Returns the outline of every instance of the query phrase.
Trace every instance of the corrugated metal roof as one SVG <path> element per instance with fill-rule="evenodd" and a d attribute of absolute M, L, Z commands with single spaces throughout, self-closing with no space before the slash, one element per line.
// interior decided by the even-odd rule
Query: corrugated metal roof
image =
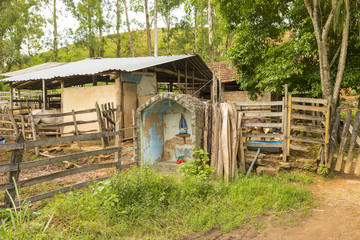
<path fill-rule="evenodd" d="M 68 64 L 68 62 L 47 62 L 49 63 L 45 63 L 31 67 L 15 71 L 0 74 L 1 76 L 12 77 L 38 71 L 55 67 L 60 66 L 66 64 Z"/>
<path fill-rule="evenodd" d="M 97 74 L 102 72 L 113 71 L 124 71 L 131 72 L 175 61 L 197 56 L 198 55 L 175 55 L 173 56 L 147 57 L 127 58 L 91 58 L 83 60 L 77 62 L 73 62 L 59 66 L 37 71 L 19 75 L 8 78 L 2 79 L 1 81 L 11 82 L 20 81 L 38 80 L 45 79 L 50 79 L 67 77 L 81 75 L 92 75 Z"/>

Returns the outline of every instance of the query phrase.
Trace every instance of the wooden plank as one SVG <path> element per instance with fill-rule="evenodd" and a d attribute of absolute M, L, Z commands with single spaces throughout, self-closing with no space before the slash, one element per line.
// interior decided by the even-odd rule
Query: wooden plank
<path fill-rule="evenodd" d="M 121 144 L 120 137 L 121 136 L 117 135 L 115 137 L 115 145 L 121 152 Z M 118 151 L 116 151 L 114 155 L 114 161 L 117 162 L 119 160 L 120 156 L 120 152 Z M 115 131 L 118 132 L 120 131 L 120 122 L 117 121 L 115 125 Z"/>
<path fill-rule="evenodd" d="M 360 147 L 360 137 L 357 136 L 356 138 L 356 142 Z M 353 130 L 353 128 L 351 124 L 349 127 L 349 132 L 350 134 Z"/>
<path fill-rule="evenodd" d="M 74 121 L 70 121 L 72 122 L 68 122 L 57 124 L 40 125 L 37 127 L 40 129 L 48 128 L 52 128 L 68 126 L 73 126 L 75 123 Z M 77 126 L 78 125 L 93 123 L 95 123 L 99 121 L 97 120 L 90 120 L 86 121 L 76 121 Z"/>
<path fill-rule="evenodd" d="M 325 135 L 324 152 L 324 159 L 321 160 L 320 164 L 325 164 L 325 166 L 327 165 L 329 150 L 330 132 L 330 120 L 331 102 L 331 97 L 329 97 L 327 101 L 327 110 L 325 114 L 325 119 L 326 117 L 325 124 Z"/>
<path fill-rule="evenodd" d="M 243 112 L 245 118 L 246 117 L 282 117 L 282 112 L 245 112 L 247 111 Z"/>
<path fill-rule="evenodd" d="M 357 175 L 355 176 L 360 176 L 360 150 L 358 156 L 356 163 L 354 173 Z"/>
<path fill-rule="evenodd" d="M 286 144 L 287 150 L 286 148 L 286 153 L 285 153 L 287 157 L 290 156 L 290 138 L 292 125 L 291 124 L 292 107 L 292 95 L 288 95 L 287 108 L 287 119 L 286 117 L 287 123 L 287 128 L 286 126 L 287 132 L 285 134 L 287 142 Z"/>
<path fill-rule="evenodd" d="M 316 121 L 325 121 L 326 119 L 327 118 L 323 117 L 312 115 L 314 116 L 310 115 L 300 114 L 294 114 L 296 113 L 292 114 L 292 118 L 297 119 L 309 120 Z"/>
<path fill-rule="evenodd" d="M 18 149 L 12 151 L 10 162 L 12 164 L 17 164 L 22 162 L 24 149 Z M 9 207 L 15 207 L 13 206 L 12 205 L 12 201 L 11 199 L 15 200 L 16 190 L 14 189 L 9 189 L 6 193 L 5 191 L 4 201 L 5 205 Z M 8 184 L 13 184 L 11 185 L 17 184 L 19 179 L 20 171 L 18 168 L 17 170 L 9 172 L 8 177 Z M 20 144 L 24 143 L 25 140 L 21 133 L 17 136 L 15 142 Z"/>
<path fill-rule="evenodd" d="M 245 141 L 244 146 L 259 147 L 277 147 L 281 148 L 282 147 L 282 143 L 256 143 L 246 142 Z"/>
<path fill-rule="evenodd" d="M 96 110 L 98 123 L 99 127 L 99 131 L 102 132 L 106 131 L 105 130 L 104 123 L 102 119 L 101 112 L 100 107 L 99 109 L 99 104 L 96 102 L 95 106 Z M 105 149 L 107 145 L 107 139 L 104 137 L 101 138 L 103 148 Z"/>
<path fill-rule="evenodd" d="M 309 147 L 301 145 L 290 144 L 290 149 L 297 151 L 309 152 Z"/>
<path fill-rule="evenodd" d="M 231 158 L 231 163 L 230 165 L 231 169 L 230 174 L 230 178 L 233 179 L 237 176 L 238 170 L 237 158 L 238 142 L 237 123 L 237 113 L 236 109 L 235 104 L 229 104 L 229 108 L 230 126 L 231 128 L 229 138 L 229 142 L 231 142 L 230 148 Z"/>
<path fill-rule="evenodd" d="M 76 116 L 74 110 L 72 110 L 73 124 L 74 124 L 75 132 L 76 136 L 79 136 L 79 132 L 77 123 L 76 118 Z M 81 150 L 81 145 L 80 141 L 76 141 L 78 142 L 79 149 Z"/>
<path fill-rule="evenodd" d="M 327 102 L 327 99 L 323 99 L 307 98 L 297 97 L 293 97 L 292 100 L 294 102 L 310 103 L 315 103 L 324 104 L 324 106 Z"/>
<path fill-rule="evenodd" d="M 260 106 L 258 107 L 263 106 L 280 106 L 282 105 L 282 101 L 272 101 L 270 102 L 236 102 L 234 103 L 238 106 L 245 107 L 250 106 L 248 107 L 253 106 L 253 107 Z"/>
<path fill-rule="evenodd" d="M 34 115 L 32 114 L 30 114 L 31 132 L 32 130 L 33 140 L 36 141 L 37 141 L 37 132 L 35 123 L 34 119 Z M 35 152 L 36 156 L 39 156 L 39 147 L 35 147 Z M 0 148 L 1 150 L 1 146 Z"/>
<path fill-rule="evenodd" d="M 331 168 L 333 166 L 332 161 L 333 163 L 333 155 L 335 147 L 335 145 L 337 141 L 338 130 L 340 123 L 341 114 L 341 110 L 339 106 L 336 111 L 334 124 L 330 138 L 329 149 L 329 153 L 327 163 L 327 168 Z"/>
<path fill-rule="evenodd" d="M 350 173 L 352 162 L 352 161 L 354 154 L 355 145 L 358 134 L 360 122 L 360 111 L 357 111 L 355 116 L 354 125 L 350 140 L 350 146 L 348 151 L 347 160 L 345 166 L 344 173 Z"/>
<path fill-rule="evenodd" d="M 243 137 L 258 138 L 276 138 L 283 139 L 283 134 L 278 134 L 268 133 L 264 134 L 266 133 L 245 133 L 244 132 Z"/>
<path fill-rule="evenodd" d="M 23 162 L 19 164 L 19 168 L 22 170 L 40 166 L 52 164 L 65 161 L 69 161 L 82 158 L 100 155 L 103 154 L 110 154 L 119 151 L 119 147 L 114 147 L 112 148 L 89 151 L 86 152 L 76 153 L 60 156 L 49 158 L 33 161 L 27 162 Z M 0 168 L 1 170 L 1 166 L 0 164 Z"/>
<path fill-rule="evenodd" d="M 318 107 L 312 106 L 302 105 L 298 105 L 292 104 L 292 109 L 297 110 L 303 110 L 314 111 L 326 113 L 327 109 L 326 107 Z"/>
<path fill-rule="evenodd" d="M 122 161 L 133 158 L 137 157 L 137 155 L 135 154 L 130 156 L 129 156 L 118 159 L 119 164 L 121 164 L 121 160 Z"/>
<path fill-rule="evenodd" d="M 136 110 L 137 108 L 137 84 L 135 83 L 128 83 L 124 82 L 123 85 L 123 91 L 124 91 L 122 107 L 123 119 L 122 126 L 120 127 L 130 127 L 133 125 L 132 118 L 132 110 Z M 123 137 L 125 138 L 132 137 L 133 135 L 133 131 L 127 130 L 129 131 L 123 131 Z"/>
<path fill-rule="evenodd" d="M 61 113 L 47 114 L 37 115 L 33 117 L 35 118 L 51 118 L 67 116 L 71 116 L 72 114 L 72 112 L 68 112 L 66 113 Z M 82 110 L 75 111 L 75 114 L 80 114 L 93 113 L 97 112 L 96 111 L 95 107 L 94 109 L 90 109 Z"/>
<path fill-rule="evenodd" d="M 19 169 L 19 164 L 17 163 L 9 163 L 11 164 L 6 164 L 0 165 L 0 173 L 15 171 Z"/>
<path fill-rule="evenodd" d="M 10 119 L 16 135 L 20 134 L 19 133 L 19 130 L 14 118 L 14 116 L 12 112 L 13 111 L 8 108 L 6 106 L 5 109 L 7 111 L 9 118 Z"/>
<path fill-rule="evenodd" d="M 286 152 L 287 148 L 287 140 L 288 138 L 287 133 L 288 121 L 287 123 L 288 109 L 288 86 L 289 85 L 285 84 L 284 95 L 283 99 L 282 114 L 282 120 L 283 128 L 282 126 L 283 138 L 283 142 L 282 140 L 283 146 L 283 150 L 282 148 L 283 156 L 283 161 L 286 162 L 287 162 L 287 156 Z"/>
<path fill-rule="evenodd" d="M 309 132 L 316 133 L 325 133 L 325 129 L 324 128 L 308 126 L 295 125 L 291 125 L 291 129 L 299 131 Z"/>
<path fill-rule="evenodd" d="M 242 174 L 244 174 L 246 173 L 246 169 L 245 160 L 246 162 L 245 156 L 243 140 L 242 126 L 241 125 L 243 114 L 244 116 L 243 112 L 240 112 L 238 115 L 238 123 L 237 125 L 239 133 L 239 149 L 240 165 L 241 169 L 240 169 Z"/>
<path fill-rule="evenodd" d="M 242 126 L 245 127 L 255 127 L 272 128 L 280 128 L 282 127 L 282 123 L 248 123 L 244 122 Z"/>
<path fill-rule="evenodd" d="M 340 171 L 341 169 L 343 157 L 344 150 L 348 135 L 349 132 L 348 131 L 350 124 L 352 112 L 351 110 L 348 110 L 345 123 L 342 134 L 340 146 L 338 152 L 337 160 L 335 168 L 336 171 Z"/>
<path fill-rule="evenodd" d="M 220 110 L 222 122 L 220 135 L 221 141 L 221 148 L 223 165 L 224 179 L 225 181 L 229 181 L 229 177 L 230 177 L 229 173 L 230 169 L 230 157 L 229 144 L 228 137 L 229 131 L 228 129 L 229 125 L 228 108 L 227 103 L 220 103 Z"/>
<path fill-rule="evenodd" d="M 304 142 L 318 144 L 324 144 L 325 142 L 325 140 L 321 139 L 310 138 L 306 137 L 290 136 L 290 139 L 294 141 Z"/>

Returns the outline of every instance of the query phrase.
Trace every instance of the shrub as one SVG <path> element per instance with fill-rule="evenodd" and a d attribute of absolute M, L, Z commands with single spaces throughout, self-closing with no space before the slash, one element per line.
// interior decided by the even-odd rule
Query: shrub
<path fill-rule="evenodd" d="M 191 160 L 181 164 L 178 169 L 178 171 L 186 175 L 193 176 L 194 176 L 201 179 L 206 180 L 210 179 L 211 173 L 212 173 L 216 170 L 215 169 L 209 166 L 209 160 L 208 153 L 201 149 L 194 149 L 193 151 L 193 155 L 194 159 Z"/>

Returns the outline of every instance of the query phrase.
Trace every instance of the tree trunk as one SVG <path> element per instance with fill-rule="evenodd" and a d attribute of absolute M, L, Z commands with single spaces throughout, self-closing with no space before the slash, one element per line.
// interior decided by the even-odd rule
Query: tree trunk
<path fill-rule="evenodd" d="M 344 0 L 345 4 L 346 14 L 345 22 L 343 28 L 342 37 L 341 50 L 339 60 L 338 67 L 335 84 L 334 87 L 333 98 L 335 107 L 338 103 L 338 98 L 345 68 L 347 54 L 348 44 L 349 33 L 350 23 L 350 7 L 349 0 Z"/>
<path fill-rule="evenodd" d="M 89 54 L 90 58 L 91 58 L 95 57 L 94 42 L 93 32 L 92 27 L 92 15 L 90 9 L 90 5 L 89 0 L 87 2 L 87 10 L 88 30 L 88 34 Z"/>
<path fill-rule="evenodd" d="M 158 35 L 157 18 L 157 0 L 154 0 L 154 56 L 157 57 L 158 55 Z"/>
<path fill-rule="evenodd" d="M 126 0 L 123 0 L 125 13 L 126 19 L 127 28 L 129 36 L 129 40 L 131 53 L 132 57 L 135 57 L 135 55 L 133 43 L 132 34 L 130 28 L 130 24 L 128 16 L 128 10 L 126 2 Z"/>
<path fill-rule="evenodd" d="M 214 61 L 214 51 L 213 34 L 213 6 L 211 2 L 211 0 L 208 0 L 208 31 L 209 49 L 209 53 L 211 61 L 212 65 Z"/>
<path fill-rule="evenodd" d="M 103 24 L 102 11 L 102 0 L 98 0 L 98 7 L 97 11 L 98 17 L 98 26 L 100 46 L 99 47 L 99 55 L 100 57 L 104 57 L 104 40 L 102 32 L 104 23 Z"/>
<path fill-rule="evenodd" d="M 166 41 L 167 51 L 167 55 L 170 55 L 171 54 L 170 49 L 170 41 L 169 37 L 170 27 L 170 13 L 167 9 L 166 14 L 166 24 L 167 28 L 166 35 Z"/>
<path fill-rule="evenodd" d="M 148 54 L 150 56 L 152 56 L 151 38 L 151 33 L 149 19 L 148 4 L 148 0 L 144 0 L 145 10 L 146 24 L 147 34 L 147 38 Z"/>
<path fill-rule="evenodd" d="M 196 6 L 194 9 L 194 53 L 197 53 L 197 14 L 198 10 Z"/>
<path fill-rule="evenodd" d="M 57 17 L 56 12 L 57 14 L 56 4 L 56 0 L 53 0 L 53 47 L 54 61 L 57 62 L 58 48 L 58 44 L 57 23 Z"/>
<path fill-rule="evenodd" d="M 121 20 L 120 15 L 120 0 L 117 0 L 116 5 L 116 31 L 117 39 L 116 46 L 117 44 L 116 57 L 118 58 L 120 57 L 121 49 L 120 29 Z"/>

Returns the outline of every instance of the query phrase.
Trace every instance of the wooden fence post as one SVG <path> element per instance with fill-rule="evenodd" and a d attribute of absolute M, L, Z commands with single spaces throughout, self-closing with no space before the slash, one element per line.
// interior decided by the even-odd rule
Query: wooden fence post
<path fill-rule="evenodd" d="M 118 162 L 119 158 L 120 160 L 121 144 L 120 139 L 120 135 L 116 135 L 115 138 L 115 146 L 119 148 L 119 151 L 117 152 L 115 152 L 115 162 Z M 115 132 L 120 132 L 120 123 L 121 122 L 117 121 L 115 123 Z M 121 162 L 120 165 L 117 167 L 120 171 L 121 169 Z"/>
<path fill-rule="evenodd" d="M 99 130 L 100 132 L 104 132 L 104 128 L 103 121 L 101 115 L 101 110 L 100 112 L 99 104 L 96 102 L 95 106 L 97 115 L 98 122 L 99 126 Z M 101 137 L 102 145 L 104 149 L 106 148 L 107 144 L 107 139 L 105 137 Z"/>
<path fill-rule="evenodd" d="M 330 132 L 329 134 L 330 128 L 330 120 L 331 102 L 331 98 L 328 98 L 327 103 L 327 108 L 325 116 L 325 136 L 324 151 L 325 157 L 322 163 L 326 165 L 325 166 L 329 165 L 327 164 L 329 151 L 329 146 Z"/>
<path fill-rule="evenodd" d="M 10 164 L 17 164 L 22 162 L 23 156 L 24 148 L 20 149 L 12 150 L 11 158 L 10 160 Z M 13 208 L 11 199 L 15 201 L 16 192 L 15 188 L 8 190 L 8 194 L 5 190 L 5 193 L 4 200 L 5 206 L 11 208 L 12 206 Z M 12 183 L 15 181 L 14 185 L 18 183 L 20 173 L 20 169 L 18 167 L 18 170 L 9 172 L 8 175 L 8 183 Z M 16 137 L 15 143 L 22 144 L 25 142 L 24 138 L 21 133 Z"/>
<path fill-rule="evenodd" d="M 79 133 L 76 117 L 75 112 L 76 111 L 72 110 L 72 114 L 74 125 L 76 137 L 77 135 L 78 137 Z M 81 150 L 81 145 L 80 141 L 78 141 L 78 145 L 80 150 Z"/>
<path fill-rule="evenodd" d="M 345 123 L 344 126 L 343 132 L 342 133 L 340 146 L 338 151 L 337 162 L 335 168 L 336 171 L 340 171 L 341 169 L 343 157 L 344 150 L 348 135 L 348 131 L 350 124 L 352 112 L 352 110 L 348 110 Z"/>
<path fill-rule="evenodd" d="M 344 173 L 350 173 L 352 162 L 352 161 L 354 154 L 354 150 L 356 143 L 356 139 L 358 135 L 359 128 L 360 122 L 360 111 L 357 111 L 356 114 L 355 118 L 354 125 L 350 141 L 350 145 L 347 157 L 346 165 L 345 166 Z"/>
<path fill-rule="evenodd" d="M 33 140 L 37 140 L 37 134 L 36 127 L 34 119 L 34 117 L 31 113 L 30 115 L 31 127 L 32 134 L 33 136 Z M 35 147 L 35 152 L 36 156 L 39 156 L 39 147 Z"/>
<path fill-rule="evenodd" d="M 133 134 L 133 145 L 135 148 L 134 152 L 136 156 L 134 160 L 138 162 L 139 161 L 138 158 L 138 152 L 137 148 L 138 144 L 136 123 L 136 112 L 134 108 L 132 111 L 132 118 Z"/>
<path fill-rule="evenodd" d="M 327 162 L 327 168 L 331 168 L 332 166 L 333 159 L 333 155 L 335 147 L 337 140 L 338 130 L 340 123 L 341 114 L 341 110 L 339 106 L 336 111 L 335 121 L 334 124 L 331 135 L 330 139 L 329 148 L 329 152 Z"/>
<path fill-rule="evenodd" d="M 289 137 L 288 135 L 288 131 L 287 129 L 289 125 L 288 122 L 288 86 L 289 85 L 285 84 L 284 96 L 283 101 L 283 106 L 282 110 L 283 112 L 282 116 L 283 126 L 283 161 L 286 162 L 287 160 L 287 142 Z"/>
<path fill-rule="evenodd" d="M 286 155 L 289 156 L 290 156 L 290 142 L 291 126 L 291 119 L 292 103 L 292 95 L 288 95 L 288 99 L 287 116 L 287 134 L 286 138 L 287 136 L 286 142 L 287 140 L 286 146 L 287 144 Z"/>

